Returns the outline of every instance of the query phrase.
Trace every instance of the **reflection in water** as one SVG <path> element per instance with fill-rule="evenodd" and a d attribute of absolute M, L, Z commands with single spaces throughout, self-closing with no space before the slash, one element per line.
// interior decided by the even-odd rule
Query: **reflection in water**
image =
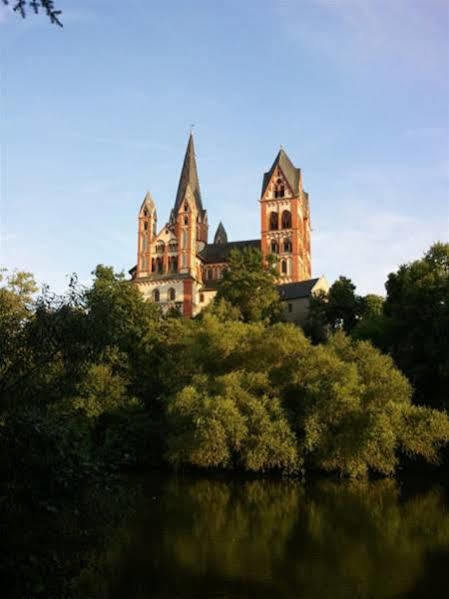
<path fill-rule="evenodd" d="M 305 486 L 297 482 L 268 480 L 246 481 L 189 480 L 177 478 L 152 489 L 133 518 L 117 530 L 105 552 L 93 560 L 80 579 L 84 596 L 136 599 L 151 598 L 241 599 L 246 598 L 391 598 L 444 597 L 446 585 L 446 567 L 449 563 L 449 518 L 443 493 L 439 488 L 401 502 L 397 485 L 391 480 L 369 483 L 336 483 L 328 481 Z"/>

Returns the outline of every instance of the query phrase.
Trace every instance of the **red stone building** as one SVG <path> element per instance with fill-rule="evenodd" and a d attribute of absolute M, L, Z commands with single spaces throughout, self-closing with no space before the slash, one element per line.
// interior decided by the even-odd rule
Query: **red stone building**
<path fill-rule="evenodd" d="M 151 195 L 147 193 L 139 211 L 137 264 L 130 272 L 133 281 L 138 285 L 145 297 L 166 307 L 178 307 L 186 317 L 195 315 L 215 296 L 217 284 L 221 277 L 231 250 L 252 247 L 260 250 L 263 257 L 272 254 L 277 257 L 281 297 L 288 297 L 292 301 L 309 296 L 313 289 L 326 287 L 325 282 L 321 284 L 322 279 L 311 280 L 310 215 L 308 194 L 303 190 L 301 171 L 293 165 L 284 150 L 280 150 L 269 171 L 264 174 L 260 200 L 261 239 L 230 242 L 221 222 L 218 227 L 212 243 L 208 243 L 208 224 L 207 213 L 202 203 L 192 134 L 190 134 L 174 205 L 167 223 L 158 230 L 156 207 Z M 295 312 L 289 303 L 286 312 Z"/>

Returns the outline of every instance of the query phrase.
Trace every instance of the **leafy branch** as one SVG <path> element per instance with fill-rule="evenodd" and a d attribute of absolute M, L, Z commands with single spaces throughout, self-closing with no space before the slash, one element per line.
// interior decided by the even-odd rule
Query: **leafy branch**
<path fill-rule="evenodd" d="M 52 23 L 63 28 L 63 24 L 59 18 L 63 11 L 55 9 L 53 0 L 13 0 L 13 11 L 21 15 L 22 19 L 26 17 L 30 8 L 33 10 L 35 14 L 38 14 L 40 9 L 44 11 Z M 2 0 L 3 4 L 7 6 L 11 4 L 10 0 Z"/>

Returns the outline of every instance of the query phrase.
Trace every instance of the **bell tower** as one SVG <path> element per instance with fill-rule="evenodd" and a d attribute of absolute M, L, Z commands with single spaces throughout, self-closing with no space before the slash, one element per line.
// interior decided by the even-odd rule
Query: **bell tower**
<path fill-rule="evenodd" d="M 150 193 L 148 191 L 140 208 L 138 222 L 138 241 L 137 264 L 137 277 L 147 276 L 151 273 L 152 243 L 156 235 L 157 215 L 155 205 Z"/>
<path fill-rule="evenodd" d="M 282 148 L 276 157 L 270 170 L 264 174 L 260 201 L 261 215 L 261 250 L 264 258 L 271 254 L 276 257 L 280 280 L 282 283 L 302 281 L 311 278 L 310 218 L 308 194 L 303 190 L 301 173 L 300 169 L 294 166 Z"/>

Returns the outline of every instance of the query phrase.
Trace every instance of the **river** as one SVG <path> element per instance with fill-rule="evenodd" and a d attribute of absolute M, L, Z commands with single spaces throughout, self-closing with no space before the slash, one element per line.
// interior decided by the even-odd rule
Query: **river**
<path fill-rule="evenodd" d="M 398 483 L 392 480 L 369 482 L 346 482 L 326 480 L 304 483 L 295 480 L 202 478 L 175 476 L 158 479 L 152 477 L 143 486 L 130 514 L 124 514 L 121 523 L 111 533 L 104 547 L 92 556 L 78 580 L 84 596 L 130 599 L 276 599 L 325 599 L 330 598 L 383 599 L 440 598 L 447 596 L 449 584 L 449 518 L 447 490 L 441 485 Z"/>

